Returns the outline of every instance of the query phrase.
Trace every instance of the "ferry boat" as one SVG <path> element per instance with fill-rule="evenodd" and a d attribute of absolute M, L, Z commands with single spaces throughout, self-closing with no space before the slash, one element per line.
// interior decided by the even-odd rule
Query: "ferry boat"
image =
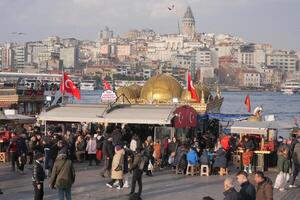
<path fill-rule="evenodd" d="M 96 86 L 96 81 L 94 80 L 83 80 L 80 84 L 80 90 L 87 90 L 91 91 L 95 90 Z"/>
<path fill-rule="evenodd" d="M 289 80 L 291 81 L 286 81 L 286 82 L 282 84 L 281 88 L 281 92 L 283 92 L 285 94 L 294 94 L 299 92 L 300 90 L 300 82 L 293 80 Z"/>

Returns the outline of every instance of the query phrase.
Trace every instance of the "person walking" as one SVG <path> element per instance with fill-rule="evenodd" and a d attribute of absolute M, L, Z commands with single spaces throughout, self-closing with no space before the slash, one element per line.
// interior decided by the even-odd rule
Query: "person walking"
<path fill-rule="evenodd" d="M 7 149 L 7 150 L 10 156 L 11 164 L 11 170 L 14 172 L 16 168 L 16 164 L 18 161 L 18 144 L 17 142 L 18 138 L 15 133 L 12 133 L 11 135 L 12 139 L 11 137 L 9 145 Z"/>
<path fill-rule="evenodd" d="M 123 187 L 123 178 L 124 160 L 124 156 L 125 152 L 121 145 L 117 145 L 115 148 L 115 154 L 113 157 L 111 172 L 111 181 L 106 184 L 109 188 L 112 188 L 115 182 L 118 181 L 119 181 L 119 187 L 118 185 L 117 189 L 122 189 Z"/>
<path fill-rule="evenodd" d="M 289 187 L 292 188 L 296 188 L 295 182 L 296 178 L 297 177 L 300 170 L 300 136 L 297 136 L 297 142 L 294 147 L 292 154 L 293 167 L 293 171 L 292 176 Z"/>
<path fill-rule="evenodd" d="M 242 199 L 245 200 L 256 200 L 256 192 L 255 188 L 249 181 L 247 176 L 248 176 L 246 172 L 242 171 L 241 171 L 237 173 L 236 178 L 237 178 L 237 182 L 240 184 L 241 188 L 239 193 L 240 193 Z"/>
<path fill-rule="evenodd" d="M 135 192 L 136 183 L 138 183 L 139 189 L 137 194 L 138 198 L 141 198 L 142 188 L 142 180 L 143 170 L 145 165 L 147 161 L 145 156 L 143 156 L 142 150 L 138 148 L 137 150 L 136 148 L 136 152 L 134 156 L 134 160 L 131 169 L 130 169 L 133 173 L 131 187 L 131 191 L 129 195 L 132 196 L 136 193 Z"/>
<path fill-rule="evenodd" d="M 274 187 L 275 189 L 279 189 L 279 191 L 283 191 L 285 190 L 284 188 L 287 183 L 289 179 L 289 166 L 288 153 L 289 151 L 287 147 L 283 146 L 279 149 L 278 153 L 277 166 L 278 174 L 275 181 Z"/>
<path fill-rule="evenodd" d="M 255 173 L 255 177 L 254 179 L 257 185 L 256 198 L 256 200 L 273 200 L 273 191 L 272 182 L 269 178 L 264 176 L 263 172 L 259 171 L 256 171 Z"/>
<path fill-rule="evenodd" d="M 77 138 L 76 142 L 75 143 L 75 152 L 77 161 L 81 163 L 83 162 L 83 158 L 81 157 L 84 157 L 86 148 L 86 143 L 84 139 L 83 140 L 81 135 L 80 134 Z"/>
<path fill-rule="evenodd" d="M 72 162 L 67 156 L 66 149 L 62 146 L 60 150 L 56 159 L 52 170 L 51 177 L 49 182 L 49 186 L 52 190 L 54 188 L 58 189 L 59 200 L 64 200 L 66 195 L 66 200 L 70 200 L 72 199 L 71 194 L 71 188 L 73 184 L 75 181 L 75 171 Z"/>
<path fill-rule="evenodd" d="M 225 197 L 224 200 L 242 200 L 242 199 L 239 193 L 235 190 L 233 180 L 233 179 L 229 177 L 225 179 L 224 184 L 224 189 L 225 191 L 223 193 Z"/>
<path fill-rule="evenodd" d="M 42 164 L 44 159 L 44 155 L 40 153 L 38 153 L 35 155 L 35 159 L 36 159 L 33 166 L 33 171 L 32 178 L 34 190 L 34 200 L 43 200 L 44 191 L 44 187 L 43 183 L 45 178 L 45 172 Z"/>
<path fill-rule="evenodd" d="M 102 153 L 103 151 L 103 156 L 105 160 L 104 168 L 102 169 L 101 173 L 100 173 L 103 178 L 105 178 L 105 174 L 108 176 L 106 177 L 110 177 L 111 171 L 112 162 L 114 154 L 114 148 L 112 142 L 112 137 L 108 137 L 108 138 L 104 140 L 103 144 L 103 148 Z"/>

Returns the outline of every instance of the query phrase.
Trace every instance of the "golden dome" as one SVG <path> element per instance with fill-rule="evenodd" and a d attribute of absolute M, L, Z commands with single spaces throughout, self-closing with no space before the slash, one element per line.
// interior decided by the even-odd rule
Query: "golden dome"
<path fill-rule="evenodd" d="M 141 98 L 150 102 L 157 101 L 164 102 L 168 102 L 172 101 L 173 98 L 180 98 L 182 90 L 182 88 L 180 84 L 174 77 L 162 74 L 160 74 L 150 78 L 144 85 L 141 91 Z"/>
<path fill-rule="evenodd" d="M 134 96 L 136 99 L 140 97 L 141 89 L 142 91 L 142 86 L 135 84 L 131 84 L 133 85 L 128 86 L 129 89 L 133 91 L 134 95 Z"/>
<path fill-rule="evenodd" d="M 131 88 L 124 86 L 122 87 L 121 87 L 116 90 L 116 94 L 118 97 L 122 95 L 122 94 L 128 98 L 128 100 L 133 99 L 137 98 L 136 97 L 135 93 Z M 118 99 L 118 102 L 122 102 L 124 101 L 128 103 L 129 103 L 126 98 L 122 98 L 122 97 Z"/>
<path fill-rule="evenodd" d="M 197 94 L 200 100 L 202 97 L 201 98 L 202 94 L 202 90 L 204 90 L 204 96 L 206 103 L 208 99 L 208 98 L 211 94 L 209 89 L 205 84 L 199 83 L 195 86 Z"/>

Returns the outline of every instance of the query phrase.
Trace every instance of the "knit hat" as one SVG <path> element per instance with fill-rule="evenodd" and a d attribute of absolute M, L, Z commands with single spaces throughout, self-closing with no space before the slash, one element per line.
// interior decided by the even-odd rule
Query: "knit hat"
<path fill-rule="evenodd" d="M 122 146 L 118 145 L 115 146 L 116 151 L 118 151 L 122 149 Z"/>

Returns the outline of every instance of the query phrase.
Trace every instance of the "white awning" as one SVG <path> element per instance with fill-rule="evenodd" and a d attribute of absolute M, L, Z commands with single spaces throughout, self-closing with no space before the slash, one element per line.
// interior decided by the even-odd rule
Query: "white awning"
<path fill-rule="evenodd" d="M 68 104 L 68 105 L 52 108 L 51 110 L 42 112 L 38 117 L 38 120 L 45 121 L 67 122 L 104 122 L 102 118 L 97 117 L 97 115 L 102 115 L 102 114 L 106 109 L 108 105 L 103 104 L 95 105 L 88 105 L 72 104 Z"/>
<path fill-rule="evenodd" d="M 296 125 L 293 125 L 293 124 L 281 121 L 270 121 L 272 122 L 267 121 L 257 122 L 252 122 L 245 121 L 241 122 L 235 122 L 230 128 L 231 133 L 239 133 L 258 134 L 266 134 L 268 129 L 291 129 Z"/>
<path fill-rule="evenodd" d="M 38 120 L 46 121 L 67 122 L 82 122 L 115 123 L 138 124 L 171 124 L 171 121 L 174 116 L 173 112 L 177 108 L 172 105 L 165 106 L 153 105 L 141 105 L 119 104 L 111 106 L 107 104 L 88 105 L 84 104 L 68 104 L 68 105 L 57 107 L 45 112 L 43 112 L 39 115 Z"/>
<path fill-rule="evenodd" d="M 173 112 L 175 111 L 176 107 L 171 105 L 169 106 L 147 105 L 116 105 L 120 107 L 115 109 L 114 109 L 103 116 L 103 117 L 107 123 L 123 123 L 130 124 L 128 123 L 135 124 L 171 124 L 171 120 L 174 116 Z"/>

